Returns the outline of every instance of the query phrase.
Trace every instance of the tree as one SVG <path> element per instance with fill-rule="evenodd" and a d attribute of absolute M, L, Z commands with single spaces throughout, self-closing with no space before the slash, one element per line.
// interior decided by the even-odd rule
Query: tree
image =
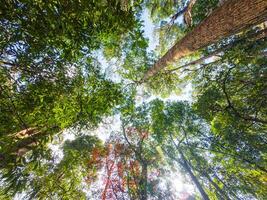
<path fill-rule="evenodd" d="M 185 172 L 189 174 L 201 193 L 204 199 L 212 198 L 215 193 L 218 197 L 239 199 L 241 197 L 249 197 L 263 198 L 266 192 L 263 179 L 266 174 L 265 163 L 264 158 L 266 153 L 261 145 L 256 146 L 252 143 L 259 144 L 261 143 L 254 137 L 253 142 L 244 139 L 233 134 L 233 129 L 228 130 L 231 134 L 228 142 L 222 137 L 227 134 L 225 130 L 219 136 L 209 128 L 205 121 L 195 114 L 193 109 L 186 103 L 180 102 L 163 104 L 160 100 L 156 100 L 150 104 L 151 108 L 151 116 L 152 120 L 151 129 L 151 133 L 155 138 L 172 165 L 180 165 Z M 219 177 L 225 177 L 229 182 L 222 181 Z M 229 177 L 237 176 L 239 178 L 234 178 L 230 182 Z M 255 183 L 251 185 L 247 184 L 248 182 Z"/>
<path fill-rule="evenodd" d="M 103 156 L 105 151 L 103 145 L 99 139 L 93 136 L 84 136 L 81 136 L 72 141 L 66 141 L 62 147 L 64 155 L 62 159 L 53 161 L 51 160 L 42 160 L 39 166 L 34 165 L 37 163 L 30 163 L 24 167 L 21 168 L 21 172 L 17 173 L 7 173 L 4 177 L 5 184 L 7 184 L 5 192 L 13 192 L 13 194 L 24 191 L 26 198 L 32 199 L 33 198 L 43 199 L 50 198 L 75 198 L 86 199 L 86 196 L 81 188 L 81 184 L 87 176 L 90 180 L 86 179 L 88 186 L 97 178 L 97 169 L 99 169 L 102 164 L 98 160 L 94 160 L 95 154 L 100 158 Z"/>
<path fill-rule="evenodd" d="M 1 161 L 5 159 L 5 166 L 12 161 L 14 165 L 22 156 L 16 157 L 14 153 L 20 149 L 24 149 L 25 153 L 40 147 L 41 140 L 46 142 L 56 134 L 67 128 L 80 127 L 96 127 L 103 117 L 112 113 L 113 109 L 122 99 L 121 86 L 110 81 L 100 70 L 100 65 L 92 55 L 93 51 L 110 44 L 110 38 L 117 37 L 120 41 L 121 37 L 134 27 L 136 22 L 133 11 L 134 7 L 139 6 L 137 1 L 126 9 L 122 9 L 121 2 L 113 1 L 106 2 L 68 1 L 67 3 L 59 0 L 45 3 L 28 1 L 9 1 L 2 5 L 0 9 L 1 14 L 0 27 L 1 31 L 0 58 L 0 111 Z M 33 129 L 39 133 L 26 138 L 18 138 L 15 134 Z M 122 20 L 122 15 L 126 20 Z"/>
<path fill-rule="evenodd" d="M 55 83 L 48 81 L 42 81 L 33 84 L 29 84 L 27 89 L 13 93 L 7 88 L 2 92 L 1 105 L 2 112 L 0 118 L 7 122 L 1 125 L 1 132 L 2 136 L 0 140 L 2 141 L 1 155 L 10 158 L 8 162 L 15 164 L 16 156 L 23 157 L 28 150 L 33 150 L 40 147 L 44 148 L 47 145 L 38 145 L 43 142 L 48 142 L 48 138 L 52 138 L 56 134 L 67 128 L 74 127 L 95 127 L 101 121 L 103 116 L 111 113 L 114 106 L 122 100 L 122 95 L 120 90 L 120 86 L 102 78 L 101 75 L 94 75 L 92 74 L 86 77 L 79 75 L 71 79 L 67 80 L 69 84 L 65 85 L 63 80 L 59 80 Z M 18 137 L 14 132 L 22 129 L 28 131 L 34 128 L 38 134 L 30 135 L 26 137 Z M 21 154 L 13 154 L 15 152 L 19 151 L 24 148 L 25 153 Z M 8 98 L 9 92 L 12 96 Z M 11 159 L 11 155 L 13 155 L 14 159 Z"/>
<path fill-rule="evenodd" d="M 112 197 L 116 199 L 120 199 L 124 198 L 146 200 L 151 196 L 155 195 L 153 191 L 155 190 L 157 182 L 157 174 L 159 177 L 159 169 L 155 168 L 155 167 L 159 161 L 156 161 L 157 153 L 154 149 L 148 147 L 149 143 L 148 134 L 145 130 L 142 130 L 140 126 L 136 127 L 129 126 L 129 123 L 134 123 L 133 121 L 126 123 L 123 118 L 122 133 L 123 136 L 113 134 L 111 139 L 108 142 L 108 149 L 109 154 L 106 161 L 105 160 L 106 167 L 105 167 L 107 175 L 105 182 L 105 186 L 104 190 L 102 194 L 102 199 L 112 199 Z"/>
<path fill-rule="evenodd" d="M 248 0 L 244 1 L 237 0 L 233 1 L 228 1 L 220 7 L 213 12 L 190 33 L 178 42 L 160 59 L 147 71 L 141 81 L 146 81 L 150 77 L 157 73 L 162 69 L 168 64 L 174 60 L 181 58 L 187 55 L 191 54 L 197 50 L 205 47 L 223 38 L 234 34 L 246 28 L 264 21 L 266 17 L 266 9 L 267 5 L 266 1 L 261 0 L 257 1 Z"/>

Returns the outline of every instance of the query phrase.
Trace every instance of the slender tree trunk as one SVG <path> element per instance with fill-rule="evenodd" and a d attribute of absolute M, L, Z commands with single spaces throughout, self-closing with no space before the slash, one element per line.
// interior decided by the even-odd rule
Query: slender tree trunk
<path fill-rule="evenodd" d="M 194 174 L 191 169 L 187 162 L 187 161 L 183 154 L 180 150 L 178 150 L 182 158 L 183 159 L 179 159 L 172 156 L 164 149 L 163 148 L 164 153 L 165 153 L 172 159 L 178 162 L 190 176 L 191 179 L 199 191 L 201 195 L 204 200 L 209 200 L 209 198 L 202 186 L 195 175 Z"/>
<path fill-rule="evenodd" d="M 140 200 L 147 200 L 147 165 L 146 163 L 142 163 L 142 170 L 139 184 L 140 190 L 139 188 L 140 196 Z"/>
<path fill-rule="evenodd" d="M 194 174 L 191 169 L 190 164 L 187 160 L 182 151 L 179 147 L 175 142 L 173 138 L 170 133 L 170 138 L 175 147 L 178 151 L 181 157 L 180 159 L 175 158 L 171 156 L 171 157 L 179 163 L 181 164 L 185 171 L 189 174 L 191 179 L 194 183 L 198 189 L 201 195 L 204 200 L 209 200 L 209 198 L 201 184 L 198 180 L 196 176 Z"/>
<path fill-rule="evenodd" d="M 197 178 L 192 171 L 189 165 L 187 160 L 183 154 L 183 152 L 179 150 L 178 150 L 181 156 L 181 161 L 179 162 L 190 176 L 192 180 L 198 189 L 201 195 L 204 200 L 209 200 L 209 198 L 202 186 L 200 182 L 199 182 Z"/>
<path fill-rule="evenodd" d="M 160 59 L 146 72 L 141 82 L 143 82 L 157 73 L 162 69 L 172 62 L 185 56 L 189 55 L 198 50 L 218 41 L 223 38 L 227 37 L 247 28 L 260 23 L 267 19 L 267 0 L 228 0 L 220 7 L 216 9 L 191 32 L 178 42 Z"/>
<path fill-rule="evenodd" d="M 235 199 L 240 200 L 242 200 L 231 190 L 232 189 L 228 187 L 215 173 L 216 180 L 217 178 L 224 186 L 228 191 L 229 192 L 232 194 L 233 197 L 234 195 Z"/>
<path fill-rule="evenodd" d="M 230 200 L 230 199 L 227 194 L 227 193 L 222 190 L 213 180 L 210 176 L 209 173 L 207 173 L 205 169 L 202 168 L 200 163 L 198 159 L 196 160 L 199 167 L 193 167 L 193 166 L 190 161 L 187 162 L 191 169 L 192 167 L 192 169 L 197 171 L 201 174 L 206 178 L 207 178 L 209 182 L 213 185 L 216 190 L 221 196 L 220 196 L 221 198 L 226 200 Z M 193 151 L 193 156 L 197 156 L 196 155 Z M 210 167 L 206 166 L 207 169 Z"/>
<path fill-rule="evenodd" d="M 223 199 L 230 200 L 230 199 L 226 193 L 226 192 L 223 191 L 217 184 L 218 183 L 215 183 L 207 172 L 203 172 L 203 174 L 209 181 L 219 193 Z"/>

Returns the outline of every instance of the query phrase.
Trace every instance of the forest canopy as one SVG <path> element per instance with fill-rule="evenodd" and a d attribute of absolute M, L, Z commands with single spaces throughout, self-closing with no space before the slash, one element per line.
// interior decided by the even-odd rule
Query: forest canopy
<path fill-rule="evenodd" d="M 191 200 L 195 199 L 214 200 L 265 200 L 267 195 L 267 12 L 267 0 L 47 0 L 4 0 L 0 5 L 0 200 L 45 199 L 87 200 Z"/>

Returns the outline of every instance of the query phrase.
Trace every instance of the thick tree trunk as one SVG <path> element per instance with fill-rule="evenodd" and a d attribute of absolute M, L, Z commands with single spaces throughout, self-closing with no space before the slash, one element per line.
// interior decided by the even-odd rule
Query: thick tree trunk
<path fill-rule="evenodd" d="M 189 66 L 202 64 L 204 61 L 221 53 L 233 47 L 239 42 L 240 42 L 240 39 L 232 43 L 225 45 L 220 48 L 215 50 L 209 54 L 205 56 L 191 62 L 173 69 L 165 71 L 169 73 L 174 71 L 189 67 Z M 249 36 L 250 40 L 256 41 L 264 38 L 267 37 L 267 28 L 265 29 L 253 34 L 249 34 L 249 35 L 245 37 L 247 39 Z M 265 53 L 267 56 L 267 52 L 266 52 L 261 53 L 265 56 Z M 242 37 L 241 39 L 243 39 Z"/>
<path fill-rule="evenodd" d="M 220 7 L 216 9 L 191 32 L 178 42 L 160 59 L 146 72 L 141 82 L 145 81 L 152 76 L 172 62 L 183 57 L 191 54 L 197 50 L 205 47 L 220 40 L 221 39 L 234 34 L 251 26 L 263 22 L 267 19 L 267 0 L 229 0 Z"/>

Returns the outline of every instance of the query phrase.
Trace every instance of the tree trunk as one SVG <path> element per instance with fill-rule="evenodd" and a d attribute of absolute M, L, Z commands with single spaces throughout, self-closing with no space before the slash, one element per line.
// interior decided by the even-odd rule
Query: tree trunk
<path fill-rule="evenodd" d="M 218 180 L 222 183 L 229 193 L 231 193 L 232 197 L 233 195 L 236 200 L 241 200 L 231 189 L 231 188 L 226 185 L 219 177 L 215 174 L 216 179 Z"/>
<path fill-rule="evenodd" d="M 202 64 L 204 61 L 221 53 L 233 47 L 239 42 L 240 42 L 240 39 L 238 39 L 238 40 L 234 42 L 223 46 L 218 49 L 214 50 L 214 51 L 209 53 L 209 54 L 198 59 L 181 66 L 178 67 L 170 70 L 166 70 L 167 74 L 168 73 L 185 68 L 189 67 L 189 66 Z M 265 29 L 253 34 L 250 34 L 244 38 L 246 38 L 246 40 L 249 36 L 250 40 L 256 41 L 264 38 L 267 37 L 267 28 Z M 267 52 L 263 52 L 262 55 L 265 56 L 267 55 Z M 242 37 L 241 40 L 243 39 Z"/>
<path fill-rule="evenodd" d="M 198 189 L 201 195 L 204 200 L 209 200 L 209 198 L 205 191 L 200 183 L 197 178 L 192 171 L 185 157 L 182 152 L 183 151 L 178 150 L 181 156 L 181 161 L 179 162 L 183 167 L 185 170 L 190 176 L 192 180 Z"/>
<path fill-rule="evenodd" d="M 230 200 L 230 199 L 227 194 L 227 193 L 222 190 L 213 180 L 210 176 L 209 173 L 207 173 L 205 169 L 202 169 L 201 165 L 198 159 L 196 160 L 198 165 L 197 167 L 193 167 L 193 166 L 190 161 L 187 161 L 188 164 L 191 169 L 192 167 L 192 169 L 197 171 L 201 174 L 206 178 L 207 178 L 209 182 L 213 185 L 216 190 L 221 196 L 220 196 L 221 198 L 226 200 Z M 193 156 L 196 156 L 195 152 L 194 154 L 193 152 Z M 210 167 L 206 166 L 207 169 Z"/>
<path fill-rule="evenodd" d="M 196 176 L 194 174 L 191 169 L 190 164 L 187 160 L 182 151 L 179 147 L 175 142 L 173 138 L 170 133 L 170 138 L 175 147 L 178 151 L 181 157 L 182 158 L 178 159 L 173 157 L 171 157 L 175 160 L 180 164 L 181 164 L 185 171 L 189 174 L 191 179 L 198 189 L 201 195 L 204 200 L 209 200 L 209 198 L 201 184 L 198 180 Z"/>
<path fill-rule="evenodd" d="M 218 191 L 223 199 L 230 200 L 230 199 L 226 193 L 226 192 L 223 191 L 217 184 L 218 183 L 215 183 L 207 172 L 203 172 L 203 174 L 209 181 L 214 187 L 216 190 L 217 191 Z"/>
<path fill-rule="evenodd" d="M 216 9 L 191 32 L 178 42 L 160 59 L 146 72 L 141 82 L 143 82 L 157 73 L 162 69 L 172 62 L 185 56 L 189 55 L 198 50 L 218 41 L 223 38 L 227 37 L 247 28 L 260 23 L 267 19 L 267 0 L 229 0 L 220 7 Z"/>
<path fill-rule="evenodd" d="M 140 200 L 147 200 L 147 165 L 146 163 L 142 163 L 142 169 L 139 185 L 140 189 L 139 190 Z"/>

